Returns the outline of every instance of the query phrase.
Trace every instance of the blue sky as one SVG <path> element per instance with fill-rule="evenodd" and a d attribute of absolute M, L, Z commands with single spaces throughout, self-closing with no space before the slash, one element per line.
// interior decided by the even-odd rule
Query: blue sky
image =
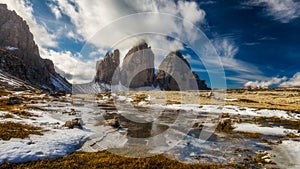
<path fill-rule="evenodd" d="M 41 56 L 53 60 L 57 70 L 72 82 L 85 82 L 90 80 L 94 74 L 96 61 L 104 56 L 106 52 L 112 48 L 119 48 L 124 56 L 128 50 L 140 38 L 146 39 L 157 55 L 156 66 L 170 50 L 180 49 L 189 61 L 194 71 L 198 73 L 200 77 L 206 79 L 210 85 L 211 75 L 204 70 L 212 66 L 205 66 L 206 53 L 195 54 L 196 49 L 175 40 L 171 41 L 167 36 L 173 36 L 173 38 L 187 38 L 193 46 L 193 37 L 199 37 L 194 28 L 187 27 L 187 22 L 198 28 L 206 35 L 208 39 L 203 40 L 203 44 L 210 43 L 219 56 L 210 60 L 209 64 L 223 65 L 227 88 L 241 88 L 245 85 L 266 87 L 289 86 L 300 86 L 300 2 L 296 0 L 223 0 L 184 1 L 144 0 L 126 0 L 122 1 L 116 0 L 85 1 L 73 0 L 49 0 L 45 1 L 35 0 L 0 0 L 3 3 L 7 3 L 9 9 L 14 10 L 26 20 L 40 49 Z M 142 20 L 129 19 L 123 23 L 121 17 L 144 12 L 166 13 L 183 19 L 185 21 L 164 17 L 150 17 L 152 21 Z M 131 28 L 136 31 L 149 30 L 149 24 L 162 33 L 165 37 L 154 35 L 141 35 L 117 42 L 117 37 L 124 37 L 130 35 L 124 30 Z M 113 26 L 110 31 L 101 34 L 101 30 L 108 26 Z M 139 21 L 138 28 L 129 25 L 135 25 Z M 217 60 L 221 62 L 213 62 Z"/>

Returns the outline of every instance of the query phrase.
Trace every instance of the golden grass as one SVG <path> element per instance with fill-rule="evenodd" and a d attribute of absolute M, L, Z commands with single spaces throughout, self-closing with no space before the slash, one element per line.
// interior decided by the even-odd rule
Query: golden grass
<path fill-rule="evenodd" d="M 6 96 L 10 94 L 11 94 L 11 93 L 5 90 L 1 89 L 0 90 L 0 98 L 2 96 Z"/>
<path fill-rule="evenodd" d="M 100 152 L 92 153 L 76 152 L 64 157 L 55 159 L 46 159 L 33 162 L 22 163 L 16 164 L 10 163 L 6 163 L 0 166 L 0 169 L 5 169 L 9 168 L 20 169 L 26 168 L 35 169 L 46 168 L 44 169 L 62 168 L 66 169 L 81 168 L 93 169 L 104 168 L 110 169 L 119 168 L 129 169 L 133 168 L 144 169 L 158 169 L 156 168 L 163 169 L 171 168 L 182 169 L 213 169 L 222 168 L 223 166 L 219 164 L 188 164 L 184 163 L 174 160 L 168 158 L 162 155 L 156 155 L 151 157 L 145 158 L 129 158 L 116 155 L 111 153 L 107 151 L 102 151 Z"/>
<path fill-rule="evenodd" d="M 185 104 L 189 103 L 206 104 L 234 105 L 246 107 L 251 107 L 261 109 L 274 109 L 285 110 L 295 112 L 300 112 L 300 88 L 278 88 L 276 89 L 252 90 L 241 89 L 222 91 L 214 91 L 214 96 L 210 97 L 209 96 L 210 91 L 130 91 L 126 93 L 128 96 L 139 95 L 143 94 L 148 95 L 152 98 L 150 103 L 164 103 L 169 100 L 175 103 L 181 103 Z M 222 100 L 226 95 L 226 98 L 237 99 L 237 100 L 228 101 Z"/>
<path fill-rule="evenodd" d="M 31 134 L 42 135 L 40 127 L 33 126 L 26 124 L 17 123 L 13 122 L 3 122 L 5 123 L 0 123 L 0 139 L 5 140 L 9 140 L 12 138 L 19 138 L 23 139 L 27 137 Z"/>
<path fill-rule="evenodd" d="M 17 115 L 22 118 L 37 117 L 37 115 L 27 111 L 21 110 L 14 110 L 10 112 L 16 115 Z"/>
<path fill-rule="evenodd" d="M 300 120 L 292 120 L 284 119 L 277 117 L 259 117 L 254 120 L 254 121 L 259 123 L 266 122 L 267 122 L 279 125 L 285 125 L 289 127 L 291 129 L 295 129 L 300 130 Z"/>

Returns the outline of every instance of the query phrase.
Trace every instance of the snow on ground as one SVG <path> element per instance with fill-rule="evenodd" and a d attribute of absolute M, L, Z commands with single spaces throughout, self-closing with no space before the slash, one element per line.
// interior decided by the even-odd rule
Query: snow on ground
<path fill-rule="evenodd" d="M 51 158 L 63 156 L 72 152 L 78 149 L 80 145 L 85 139 L 88 133 L 88 132 L 83 130 L 77 129 L 73 129 L 71 132 L 70 129 L 53 129 L 52 131 L 44 133 L 45 134 L 41 136 L 35 135 L 30 135 L 30 137 L 25 139 L 12 139 L 8 141 L 0 140 L 0 164 L 7 161 L 14 162 L 20 162 L 31 161 L 40 159 L 45 158 Z"/>
<path fill-rule="evenodd" d="M 296 130 L 286 129 L 278 127 L 262 127 L 256 124 L 242 123 L 238 123 L 234 124 L 235 129 L 233 130 L 235 131 L 247 132 L 254 133 L 258 133 L 266 135 L 283 136 L 287 135 L 289 133 L 293 133 L 298 136 L 300 136 L 298 133 L 298 130 Z"/>
<path fill-rule="evenodd" d="M 285 140 L 279 145 L 274 147 L 271 153 L 275 155 L 276 156 L 271 159 L 281 168 L 284 169 L 299 169 L 300 167 L 300 143 L 299 141 Z"/>
<path fill-rule="evenodd" d="M 151 107 L 163 108 L 168 109 L 179 109 L 189 111 L 198 112 L 215 113 L 219 113 L 219 114 L 223 113 L 227 113 L 237 115 L 257 116 L 264 117 L 277 117 L 287 119 L 292 119 L 299 120 L 300 118 L 300 114 L 293 113 L 291 114 L 286 111 L 282 110 L 277 110 L 261 109 L 261 110 L 253 108 L 236 106 L 232 105 L 227 105 L 223 106 L 217 105 L 209 105 L 189 104 L 177 104 L 161 105 L 155 104 L 157 105 L 151 105 Z"/>
<path fill-rule="evenodd" d="M 1 164 L 7 161 L 14 162 L 23 162 L 36 160 L 44 158 L 50 158 L 63 156 L 68 154 L 77 150 L 80 146 L 91 133 L 91 132 L 87 130 L 73 129 L 69 129 L 62 127 L 59 128 L 60 125 L 64 123 L 64 122 L 53 118 L 46 112 L 30 110 L 31 113 L 38 115 L 38 117 L 34 117 L 35 120 L 31 119 L 13 118 L 4 119 L 0 120 L 3 122 L 7 121 L 18 122 L 26 124 L 30 124 L 36 126 L 40 126 L 44 129 L 51 131 L 45 132 L 44 131 L 43 135 L 30 135 L 29 138 L 21 139 L 17 139 L 13 138 L 8 141 L 0 140 L 0 164 Z"/>

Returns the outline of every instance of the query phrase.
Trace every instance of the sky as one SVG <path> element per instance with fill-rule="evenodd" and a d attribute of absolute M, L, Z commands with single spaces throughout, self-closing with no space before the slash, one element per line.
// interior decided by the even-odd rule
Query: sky
<path fill-rule="evenodd" d="M 36 42 L 39 47 L 41 57 L 51 59 L 54 63 L 57 71 L 73 83 L 83 83 L 91 81 L 95 73 L 95 65 L 98 60 L 103 58 L 108 51 L 120 49 L 122 59 L 131 47 L 144 38 L 155 54 L 155 64 L 156 68 L 170 51 L 180 50 L 191 65 L 193 71 L 197 72 L 201 79 L 205 79 L 211 88 L 241 88 L 245 86 L 262 87 L 285 87 L 300 86 L 300 0 L 199 0 L 195 1 L 147 0 L 15 0 L 0 0 L 0 4 L 5 2 L 10 10 L 15 10 L 28 24 Z"/>

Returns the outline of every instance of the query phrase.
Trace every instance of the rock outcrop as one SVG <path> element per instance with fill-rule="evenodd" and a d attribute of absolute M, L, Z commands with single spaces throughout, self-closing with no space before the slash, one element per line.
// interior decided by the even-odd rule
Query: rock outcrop
<path fill-rule="evenodd" d="M 159 86 L 162 90 L 187 90 L 208 89 L 205 83 L 205 81 L 199 79 L 198 75 L 194 72 L 191 71 L 191 68 L 189 64 L 179 51 L 175 51 L 177 52 L 172 52 L 168 54 L 164 60 L 161 63 L 158 69 L 155 80 L 155 86 Z"/>
<path fill-rule="evenodd" d="M 96 69 L 97 70 L 96 72 L 95 81 L 101 83 L 112 84 L 112 79 L 114 75 L 115 77 L 119 75 L 120 54 L 119 50 L 115 49 L 113 53 L 109 54 L 110 53 L 107 53 L 104 59 L 97 62 Z"/>
<path fill-rule="evenodd" d="M 151 48 L 145 41 L 141 41 L 140 43 L 129 50 L 127 54 L 126 54 L 122 64 L 120 75 L 121 84 L 129 88 L 136 88 L 148 86 L 152 86 L 153 85 L 154 77 L 155 77 L 154 72 L 154 54 L 151 49 Z"/>
<path fill-rule="evenodd" d="M 38 46 L 35 44 L 32 33 L 30 31 L 28 26 L 24 20 L 13 11 L 8 10 L 6 5 L 0 3 L 0 50 L 1 48 L 0 57 L 1 57 L 0 68 L 1 70 L 9 73 L 25 81 L 36 86 L 50 91 L 59 90 L 70 92 L 71 90 L 71 85 L 63 78 L 55 72 L 54 66 L 52 61 L 47 59 L 42 59 L 39 54 Z"/>

